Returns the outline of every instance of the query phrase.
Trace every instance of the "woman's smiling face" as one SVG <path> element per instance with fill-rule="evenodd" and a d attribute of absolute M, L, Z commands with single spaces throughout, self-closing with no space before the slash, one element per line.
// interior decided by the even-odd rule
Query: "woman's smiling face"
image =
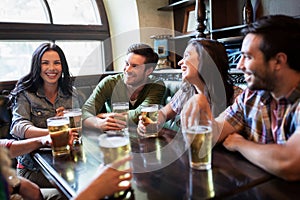
<path fill-rule="evenodd" d="M 184 53 L 183 59 L 178 62 L 178 64 L 181 68 L 182 72 L 182 79 L 187 81 L 191 83 L 194 79 L 196 76 L 198 79 L 198 72 L 199 60 L 199 56 L 195 47 L 191 44 L 189 44 L 186 49 Z"/>
<path fill-rule="evenodd" d="M 44 53 L 41 60 L 41 71 L 40 75 L 44 81 L 44 84 L 58 84 L 58 81 L 61 76 L 62 72 L 62 66 L 61 61 L 59 55 L 56 51 L 50 50 Z"/>

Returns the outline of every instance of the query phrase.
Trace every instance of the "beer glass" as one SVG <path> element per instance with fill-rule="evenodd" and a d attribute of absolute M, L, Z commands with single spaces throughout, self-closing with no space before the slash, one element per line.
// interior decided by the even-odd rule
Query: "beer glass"
<path fill-rule="evenodd" d="M 129 138 L 128 134 L 124 133 L 109 131 L 105 134 L 101 134 L 98 138 L 99 146 L 103 156 L 104 164 L 109 164 L 117 160 L 119 160 L 127 156 L 131 153 L 131 150 Z M 120 170 L 128 169 L 130 166 L 128 165 L 119 167 Z"/>
<path fill-rule="evenodd" d="M 141 113 L 142 119 L 143 117 L 144 124 L 146 127 L 146 129 L 143 136 L 146 137 L 157 137 L 158 135 L 159 129 L 158 120 L 158 116 L 160 105 L 158 104 L 150 104 L 148 105 L 142 105 Z"/>
<path fill-rule="evenodd" d="M 98 142 L 100 149 L 101 152 L 103 156 L 104 164 L 106 165 L 118 160 L 120 160 L 126 156 L 129 156 L 131 153 L 131 148 L 130 144 L 129 135 L 125 132 L 116 131 L 118 132 L 110 131 L 108 131 L 108 133 L 100 135 L 98 138 Z M 125 170 L 130 168 L 130 163 L 129 161 L 122 165 L 117 169 L 120 170 Z M 112 197 L 117 198 L 121 196 L 125 193 L 125 191 L 120 191 L 122 192 L 115 193 Z M 131 183 L 128 181 L 123 181 L 119 184 L 125 186 L 129 184 Z M 127 177 L 127 174 L 123 175 Z"/>
<path fill-rule="evenodd" d="M 189 150 L 189 161 L 190 167 L 195 169 L 202 170 L 206 170 L 211 169 L 212 149 L 212 126 L 211 121 L 208 117 L 204 112 L 200 112 L 197 116 L 188 116 L 188 124 L 182 126 L 182 130 L 187 147 Z"/>
<path fill-rule="evenodd" d="M 81 140 L 82 132 L 82 113 L 81 109 L 77 108 L 75 109 L 70 109 L 64 110 L 64 116 L 69 117 L 69 121 L 70 121 L 69 127 L 72 133 L 73 137 L 73 145 L 82 144 L 82 138 Z"/>
<path fill-rule="evenodd" d="M 47 119 L 47 124 L 50 136 L 52 140 L 52 152 L 53 156 L 59 156 L 63 155 L 70 154 L 70 150 L 69 141 L 70 138 L 69 133 L 69 118 L 65 116 L 61 116 L 59 117 L 52 117 Z"/>
<path fill-rule="evenodd" d="M 118 116 L 115 117 L 115 118 L 126 122 L 126 128 L 121 130 L 124 131 L 128 131 L 128 119 L 129 103 L 127 102 L 114 102 L 116 103 L 112 103 L 112 108 L 114 113 L 118 113 L 122 115 Z"/>

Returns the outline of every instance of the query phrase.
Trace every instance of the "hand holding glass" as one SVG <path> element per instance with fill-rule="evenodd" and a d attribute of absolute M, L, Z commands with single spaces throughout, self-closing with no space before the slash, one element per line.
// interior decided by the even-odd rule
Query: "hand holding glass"
<path fill-rule="evenodd" d="M 70 154 L 70 150 L 69 141 L 70 137 L 69 132 L 69 118 L 65 116 L 60 116 L 58 117 L 52 117 L 47 119 L 47 124 L 49 132 L 52 142 L 52 152 L 53 156 L 59 156 L 67 154 Z"/>
<path fill-rule="evenodd" d="M 125 121 L 126 123 L 126 128 L 122 129 L 124 131 L 128 130 L 128 119 L 129 103 L 127 102 L 116 102 L 112 104 L 113 112 L 118 114 L 115 117 L 115 119 L 122 120 L 120 121 Z"/>
<path fill-rule="evenodd" d="M 73 137 L 73 145 L 80 144 L 82 143 L 82 138 L 81 140 L 82 132 L 82 113 L 81 109 L 77 108 L 79 109 L 70 109 L 64 110 L 64 116 L 69 117 L 70 124 L 69 127 L 72 133 Z"/>
<path fill-rule="evenodd" d="M 147 105 L 143 105 L 141 111 L 141 115 L 143 122 L 143 123 L 145 126 L 145 130 L 143 134 L 144 137 L 157 137 L 158 135 L 159 129 L 158 118 L 160 105 L 158 104 L 151 104 Z"/>

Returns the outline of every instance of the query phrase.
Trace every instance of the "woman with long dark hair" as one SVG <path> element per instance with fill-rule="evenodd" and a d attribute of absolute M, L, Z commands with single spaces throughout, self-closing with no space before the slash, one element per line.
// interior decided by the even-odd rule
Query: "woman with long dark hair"
<path fill-rule="evenodd" d="M 54 116 L 61 115 L 64 109 L 79 108 L 79 102 L 77 90 L 72 85 L 72 79 L 70 75 L 66 58 L 61 48 L 53 43 L 43 43 L 33 53 L 30 72 L 18 81 L 15 88 L 11 93 L 10 97 L 12 105 L 12 115 L 13 113 L 11 128 L 10 132 L 14 138 L 23 139 L 37 137 L 49 134 L 47 127 L 46 119 Z M 23 156 L 19 156 L 17 169 L 18 175 L 22 176 L 36 183 L 41 187 L 51 187 L 51 185 L 38 169 L 28 154 Z"/>

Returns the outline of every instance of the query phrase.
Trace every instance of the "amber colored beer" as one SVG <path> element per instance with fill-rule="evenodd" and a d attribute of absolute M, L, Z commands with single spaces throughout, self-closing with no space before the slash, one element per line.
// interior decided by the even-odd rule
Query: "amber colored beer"
<path fill-rule="evenodd" d="M 157 137 L 158 135 L 159 128 L 158 125 L 158 117 L 159 105 L 155 104 L 153 105 L 149 105 L 149 107 L 143 107 L 141 110 L 141 115 L 143 119 L 145 127 L 146 127 L 146 131 L 144 136 L 147 137 Z"/>
<path fill-rule="evenodd" d="M 80 145 L 82 142 L 81 135 L 82 137 L 82 114 L 81 109 L 69 109 L 64 111 L 64 116 L 70 117 L 69 118 L 69 123 L 70 121 L 69 127 L 73 135 L 74 140 L 73 143 L 75 144 L 79 143 Z"/>
<path fill-rule="evenodd" d="M 113 112 L 116 113 L 122 114 L 122 116 L 116 116 L 115 118 L 119 120 L 124 121 L 126 122 L 127 126 L 123 131 L 127 131 L 128 129 L 128 119 L 129 103 L 127 102 L 116 102 L 112 104 Z"/>
<path fill-rule="evenodd" d="M 104 163 L 107 164 L 111 163 L 117 160 L 119 160 L 130 154 L 131 150 L 129 140 L 129 138 L 125 136 L 116 135 L 114 136 L 109 136 L 105 134 L 99 136 L 99 145 L 100 149 L 103 154 L 104 159 Z M 126 166 L 122 166 L 118 169 L 125 169 L 129 167 L 128 165 Z"/>
<path fill-rule="evenodd" d="M 198 125 L 196 126 L 188 127 L 186 131 L 186 134 L 187 140 L 190 145 L 190 152 L 189 150 L 190 156 L 190 165 L 192 168 L 199 169 L 204 169 L 206 170 L 211 168 L 212 144 L 212 130 L 210 126 L 206 126 Z"/>
<path fill-rule="evenodd" d="M 69 141 L 70 137 L 69 132 L 69 121 L 68 117 L 53 117 L 48 119 L 47 118 L 47 123 L 50 136 L 52 140 L 52 152 L 53 156 L 58 156 L 68 154 L 70 153 Z"/>
<path fill-rule="evenodd" d="M 104 164 L 109 164 L 117 160 L 123 159 L 125 156 L 129 156 L 131 152 L 131 148 L 129 138 L 124 132 L 120 133 L 121 132 L 115 132 L 115 134 L 104 134 L 100 135 L 98 139 L 99 143 L 99 146 L 102 153 L 103 154 Z M 118 170 L 125 170 L 130 168 L 130 163 L 129 161 L 119 167 L 118 166 Z M 113 194 L 114 199 L 119 199 L 124 193 L 124 191 L 120 191 Z M 127 181 L 124 181 L 120 182 L 119 186 L 127 186 L 131 182 L 126 180 Z M 126 176 L 130 174 L 128 174 L 123 175 Z"/>

